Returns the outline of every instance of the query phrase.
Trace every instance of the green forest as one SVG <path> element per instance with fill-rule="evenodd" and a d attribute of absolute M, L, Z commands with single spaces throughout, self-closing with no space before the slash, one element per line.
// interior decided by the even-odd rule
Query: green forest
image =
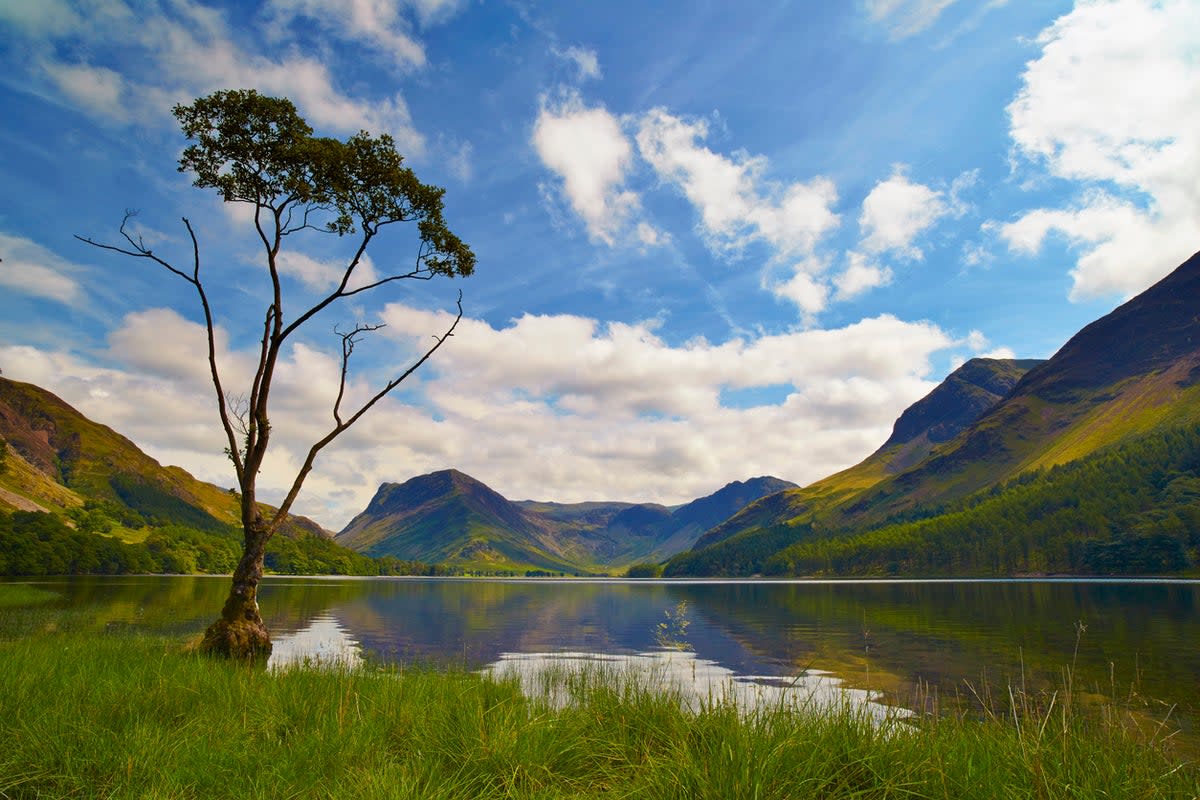
<path fill-rule="evenodd" d="M 242 551 L 238 531 L 228 526 L 209 531 L 172 523 L 148 526 L 146 538 L 139 542 L 127 542 L 106 534 L 119 523 L 129 528 L 145 524 L 137 512 L 114 503 L 91 500 L 69 512 L 72 525 L 52 514 L 20 511 L 0 515 L 0 575 L 40 576 L 45 575 L 160 573 L 172 574 L 231 573 Z M 429 575 L 445 573 L 439 566 L 387 557 L 371 558 L 349 550 L 318 536 L 293 537 L 279 535 L 269 542 L 264 566 L 270 572 L 284 574 L 385 575 Z"/>
<path fill-rule="evenodd" d="M 1015 480 L 940 507 L 923 507 L 871 529 L 814 530 L 813 526 L 780 526 L 747 532 L 699 552 L 680 555 L 668 565 L 667 575 L 878 576 L 926 576 L 949 575 L 1004 576 L 1031 574 L 1123 575 L 1180 573 L 1197 568 L 1200 555 L 1200 426 L 1156 433 L 1054 468 L 1028 473 Z"/>

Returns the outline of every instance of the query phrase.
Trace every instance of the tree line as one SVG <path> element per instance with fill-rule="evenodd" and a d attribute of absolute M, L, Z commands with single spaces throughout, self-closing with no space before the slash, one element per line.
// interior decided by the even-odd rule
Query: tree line
<path fill-rule="evenodd" d="M 84 505 L 68 511 L 68 518 L 74 526 L 53 514 L 21 511 L 0 514 L 0 575 L 21 576 L 99 574 L 220 574 L 232 572 L 243 552 L 237 531 L 229 525 L 220 533 L 173 523 L 145 528 L 145 539 L 129 543 L 109 534 L 119 525 L 136 522 L 137 512 L 112 503 L 89 501 Z M 266 569 L 279 574 L 387 575 L 441 575 L 449 572 L 444 566 L 388 557 L 373 558 L 350 550 L 330 540 L 314 536 L 294 538 L 282 535 L 270 541 L 265 558 Z"/>

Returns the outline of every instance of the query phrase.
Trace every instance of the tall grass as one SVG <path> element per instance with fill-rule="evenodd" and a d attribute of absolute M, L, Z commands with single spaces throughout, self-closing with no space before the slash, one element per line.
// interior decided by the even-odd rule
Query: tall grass
<path fill-rule="evenodd" d="M 524 696 L 516 680 L 494 680 L 462 670 L 363 667 L 269 671 L 185 655 L 179 641 L 131 634 L 67 631 L 0 642 L 0 798 L 114 797 L 361 798 L 541 798 L 578 797 L 697 798 L 1185 798 L 1200 795 L 1200 773 L 1114 717 L 1080 712 L 1066 696 L 1039 707 L 1012 695 L 1012 707 L 992 714 L 947 714 L 882 725 L 849 705 L 816 715 L 781 706 L 750 711 L 716 698 L 692 712 L 668 689 L 654 690 L 619 672 L 564 672 L 548 678 L 547 689 L 569 693 L 567 705 Z"/>
<path fill-rule="evenodd" d="M 57 593 L 34 586 L 14 583 L 0 586 L 0 609 L 34 605 L 51 601 L 59 597 Z"/>

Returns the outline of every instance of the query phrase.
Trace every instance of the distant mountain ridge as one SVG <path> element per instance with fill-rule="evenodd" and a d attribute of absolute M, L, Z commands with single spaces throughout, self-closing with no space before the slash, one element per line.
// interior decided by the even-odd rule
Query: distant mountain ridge
<path fill-rule="evenodd" d="M 415 477 L 401 484 L 384 483 L 368 505 L 335 538 L 339 543 L 372 556 L 386 555 L 483 569 L 507 567 L 561 571 L 600 570 L 644 560 L 660 560 L 691 546 L 703 532 L 761 496 L 797 486 L 769 476 L 731 483 L 715 493 L 672 510 L 662 505 L 619 502 L 596 502 L 565 504 L 530 501 L 510 502 L 478 480 L 452 469 Z"/>
<path fill-rule="evenodd" d="M 700 539 L 691 552 L 677 556 L 667 568 L 671 574 L 694 574 L 700 563 L 760 563 L 763 555 L 813 536 L 848 535 L 899 516 L 916 514 L 1032 472 L 1076 461 L 1117 444 L 1200 422 L 1200 252 L 1154 286 L 1081 330 L 1045 363 L 973 359 L 901 415 L 888 441 L 863 463 L 811 485 L 759 500 Z M 720 546 L 726 555 L 718 559 L 701 553 Z"/>

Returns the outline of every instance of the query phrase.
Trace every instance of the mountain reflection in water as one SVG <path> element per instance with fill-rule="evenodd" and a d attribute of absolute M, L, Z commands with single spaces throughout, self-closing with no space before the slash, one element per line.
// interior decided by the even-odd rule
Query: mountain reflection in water
<path fill-rule="evenodd" d="M 690 651 L 698 674 L 710 669 L 736 685 L 778 685 L 778 681 L 753 681 L 749 676 L 785 677 L 831 674 L 845 687 L 884 693 L 887 704 L 907 706 L 916 685 L 943 698 L 968 696 L 967 681 L 977 688 L 985 682 L 1005 697 L 1008 685 L 1053 693 L 1070 668 L 1074 689 L 1100 697 L 1135 696 L 1172 711 L 1171 722 L 1192 737 L 1200 703 L 1200 647 L 1200 582 L 1181 580 L 842 581 L 663 581 L 504 579 L 319 578 L 270 576 L 262 584 L 259 604 L 276 643 L 272 664 L 304 663 L 304 659 L 438 664 L 477 670 L 516 658 L 543 659 L 570 652 L 634 662 L 658 658 L 660 628 L 684 607 L 682 647 Z M 226 577 L 25 578 L 61 595 L 55 606 L 104 630 L 106 626 L 139 628 L 185 639 L 198 635 L 215 616 L 229 587 Z"/>

